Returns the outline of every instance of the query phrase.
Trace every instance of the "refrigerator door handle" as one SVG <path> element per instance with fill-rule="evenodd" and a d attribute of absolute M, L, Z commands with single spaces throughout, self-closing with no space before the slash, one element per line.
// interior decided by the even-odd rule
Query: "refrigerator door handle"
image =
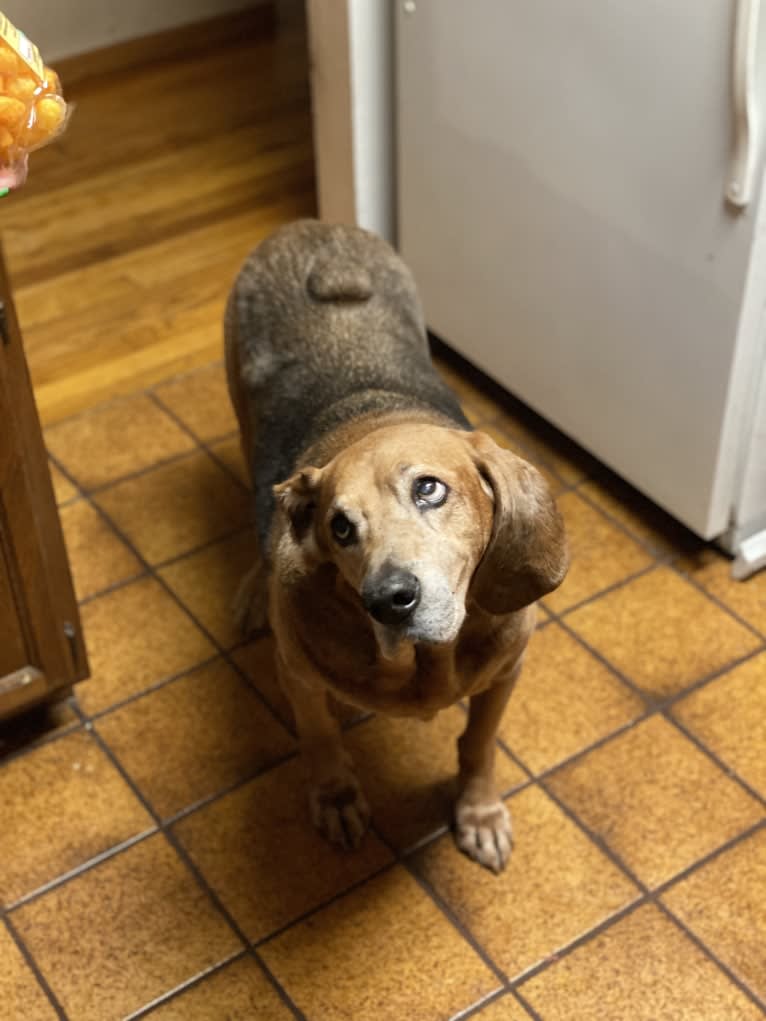
<path fill-rule="evenodd" d="M 753 196 L 758 161 L 761 112 L 758 108 L 757 81 L 759 40 L 760 0 L 737 0 L 733 61 L 734 148 L 730 164 L 726 195 L 729 202 L 740 209 L 746 207 Z"/>

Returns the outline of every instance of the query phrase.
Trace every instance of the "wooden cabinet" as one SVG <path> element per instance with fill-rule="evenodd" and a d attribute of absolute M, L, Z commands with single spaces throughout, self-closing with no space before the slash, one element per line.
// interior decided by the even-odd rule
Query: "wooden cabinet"
<path fill-rule="evenodd" d="M 66 697 L 73 683 L 87 676 L 87 664 L 79 617 L 41 432 L 6 270 L 0 251 L 0 719 L 36 703 Z"/>

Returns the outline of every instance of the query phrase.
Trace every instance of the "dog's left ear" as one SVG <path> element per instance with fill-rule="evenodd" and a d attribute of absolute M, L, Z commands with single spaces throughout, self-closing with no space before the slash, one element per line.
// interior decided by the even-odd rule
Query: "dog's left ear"
<path fill-rule="evenodd" d="M 471 593 L 483 610 L 495 614 L 506 614 L 523 608 L 556 588 L 564 579 L 568 565 L 568 552 L 563 520 L 545 479 L 533 466 L 511 452 L 500 447 L 486 434 L 477 431 L 468 436 L 477 470 L 493 492 L 494 517 L 491 537 L 472 580 Z"/>
<path fill-rule="evenodd" d="M 322 473 L 321 469 L 308 467 L 298 471 L 286 481 L 273 487 L 273 491 L 278 505 L 286 514 L 296 541 L 300 542 L 304 539 L 312 524 L 319 496 L 319 489 Z"/>

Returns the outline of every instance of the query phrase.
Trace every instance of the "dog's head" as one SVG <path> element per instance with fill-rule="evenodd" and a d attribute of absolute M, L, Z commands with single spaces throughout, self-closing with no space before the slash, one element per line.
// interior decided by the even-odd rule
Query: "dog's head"
<path fill-rule="evenodd" d="M 344 579 L 355 589 L 371 618 L 383 653 L 392 654 L 401 640 L 442 644 L 456 639 L 471 600 L 491 614 L 507 614 L 527 606 L 562 583 L 568 561 L 563 523 L 545 480 L 536 469 L 485 435 L 428 425 L 384 426 L 349 446 L 322 469 L 306 467 L 275 489 L 278 505 L 287 516 L 294 540 L 307 558 L 334 562 Z"/>

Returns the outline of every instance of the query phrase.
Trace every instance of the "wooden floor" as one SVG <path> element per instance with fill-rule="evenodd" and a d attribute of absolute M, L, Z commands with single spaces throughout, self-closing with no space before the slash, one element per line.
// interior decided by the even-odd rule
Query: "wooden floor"
<path fill-rule="evenodd" d="M 251 247 L 278 222 L 315 211 L 306 37 L 299 14 L 268 20 L 259 14 L 247 22 L 237 21 L 237 38 L 207 47 L 204 34 L 182 54 L 128 70 L 83 79 L 64 90 L 76 106 L 68 131 L 59 143 L 32 156 L 28 186 L 1 202 L 0 226 L 40 413 L 45 425 L 107 399 L 211 360 L 220 353 L 223 301 L 237 268 Z"/>

